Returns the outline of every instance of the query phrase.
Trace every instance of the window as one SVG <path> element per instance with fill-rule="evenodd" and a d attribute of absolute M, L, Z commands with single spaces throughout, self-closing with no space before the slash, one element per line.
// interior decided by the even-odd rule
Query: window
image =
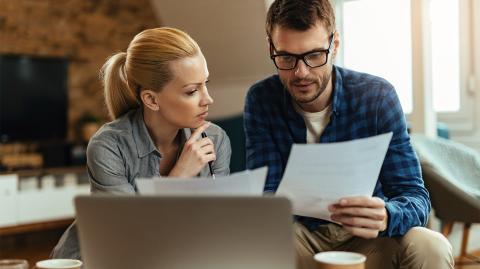
<path fill-rule="evenodd" d="M 403 0 L 359 0 L 357 1 L 345 1 L 343 7 L 343 50 L 344 67 L 351 69 L 372 74 L 384 78 L 394 85 L 405 113 L 412 112 L 412 55 L 410 2 Z"/>
<path fill-rule="evenodd" d="M 459 111 L 460 107 L 460 65 L 459 42 L 460 38 L 459 33 L 459 5 L 458 0 L 430 0 L 430 7 L 431 34 L 432 42 L 432 84 L 434 109 L 438 112 L 446 112 Z"/>
<path fill-rule="evenodd" d="M 372 74 L 384 78 L 394 85 L 405 113 L 409 114 L 412 110 L 412 12 L 411 1 L 401 0 L 343 0 L 336 6 L 343 37 L 343 66 L 355 70 Z M 469 30 L 462 26 L 462 20 L 469 20 L 468 5 L 466 0 L 462 3 L 458 0 L 429 0 L 428 27 L 431 40 L 431 46 L 420 53 L 431 53 L 431 81 L 434 107 L 435 111 L 443 113 L 438 117 L 448 117 L 455 114 L 468 113 L 468 74 L 469 70 L 468 63 L 462 63 L 462 59 L 468 59 L 469 48 L 470 44 L 468 40 Z"/>

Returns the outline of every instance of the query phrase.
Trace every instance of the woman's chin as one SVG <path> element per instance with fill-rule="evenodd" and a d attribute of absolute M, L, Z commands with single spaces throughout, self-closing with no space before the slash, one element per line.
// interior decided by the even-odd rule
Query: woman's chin
<path fill-rule="evenodd" d="M 204 119 L 198 120 L 197 118 L 197 120 L 193 122 L 184 128 L 187 128 L 196 129 L 200 127 L 206 123 L 208 122 Z"/>

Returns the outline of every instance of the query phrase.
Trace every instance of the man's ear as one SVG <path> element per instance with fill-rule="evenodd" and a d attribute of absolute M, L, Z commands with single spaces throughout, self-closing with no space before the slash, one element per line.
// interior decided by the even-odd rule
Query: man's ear
<path fill-rule="evenodd" d="M 335 31 L 333 38 L 334 38 L 333 45 L 333 57 L 335 58 L 337 54 L 340 49 L 340 35 L 338 31 Z"/>
<path fill-rule="evenodd" d="M 267 43 L 269 54 L 271 56 L 275 54 L 273 42 L 271 37 L 269 36 L 266 37 Z"/>
<path fill-rule="evenodd" d="M 154 111 L 158 111 L 159 110 L 159 106 L 157 93 L 151 90 L 142 90 L 140 93 L 140 98 L 145 108 L 147 108 Z"/>
<path fill-rule="evenodd" d="M 267 46 L 267 52 L 268 50 L 270 54 L 272 54 L 271 41 L 271 39 L 267 34 L 266 38 L 267 44 L 266 42 Z"/>

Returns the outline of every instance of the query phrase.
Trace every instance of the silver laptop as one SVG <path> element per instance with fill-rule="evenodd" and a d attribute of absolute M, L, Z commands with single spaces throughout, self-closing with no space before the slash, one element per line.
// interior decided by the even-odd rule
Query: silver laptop
<path fill-rule="evenodd" d="M 142 269 L 151 268 L 182 269 L 295 269 L 295 258 L 293 239 L 291 205 L 287 199 L 275 197 L 175 197 L 141 196 L 82 196 L 75 199 L 78 229 L 82 256 L 86 269 Z"/>

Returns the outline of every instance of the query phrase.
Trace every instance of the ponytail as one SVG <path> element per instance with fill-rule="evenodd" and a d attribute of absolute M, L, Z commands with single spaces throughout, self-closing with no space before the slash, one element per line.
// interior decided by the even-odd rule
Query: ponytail
<path fill-rule="evenodd" d="M 127 54 L 128 53 L 122 52 L 112 55 L 103 66 L 100 75 L 104 85 L 104 91 L 105 99 L 109 115 L 112 119 L 116 119 L 130 110 L 140 106 L 135 93 L 137 89 L 131 89 L 128 82 L 125 71 L 125 66 Z"/>
<path fill-rule="evenodd" d="M 129 45 L 127 52 L 123 52 L 117 53 L 110 57 L 101 69 L 100 76 L 103 81 L 105 98 L 106 103 L 110 117 L 116 119 L 132 109 L 138 108 L 142 103 L 139 97 L 139 91 L 146 89 L 152 90 L 158 92 L 173 78 L 169 65 L 172 61 L 194 56 L 200 52 L 198 45 L 189 35 L 182 31 L 174 28 L 164 27 L 160 28 L 148 29 L 136 35 Z"/>

